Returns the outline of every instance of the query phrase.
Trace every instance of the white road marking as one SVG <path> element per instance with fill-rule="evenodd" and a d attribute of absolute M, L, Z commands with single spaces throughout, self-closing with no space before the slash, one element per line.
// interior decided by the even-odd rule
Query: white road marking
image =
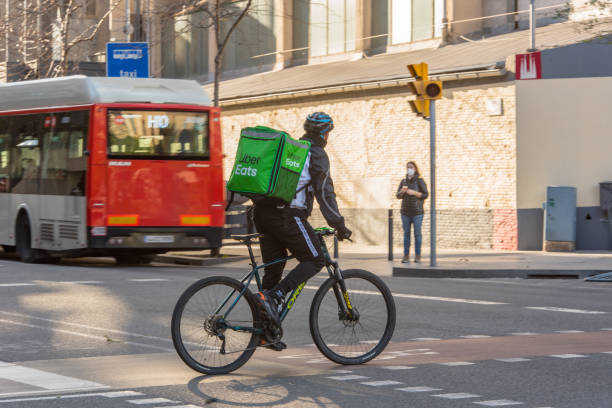
<path fill-rule="evenodd" d="M 567 313 L 588 314 L 606 314 L 609 312 L 597 311 L 586 310 L 554 307 L 524 307 L 527 309 L 537 310 L 552 311 L 563 312 Z"/>
<path fill-rule="evenodd" d="M 419 387 L 414 387 L 396 388 L 396 390 L 407 392 L 423 392 L 438 391 L 443 390 L 438 388 L 433 388 L 425 386 L 421 386 Z"/>
<path fill-rule="evenodd" d="M 369 378 L 369 377 L 358 375 L 345 375 L 343 376 L 333 376 L 327 377 L 327 378 L 335 380 L 343 381 L 361 379 L 365 379 Z"/>
<path fill-rule="evenodd" d="M 383 366 L 380 368 L 391 370 L 402 370 L 413 369 L 416 367 L 410 366 Z"/>
<path fill-rule="evenodd" d="M 365 341 L 360 341 L 360 343 L 365 344 L 377 344 L 381 341 L 379 340 L 367 340 Z"/>
<path fill-rule="evenodd" d="M 158 407 L 154 407 L 157 408 L 202 408 L 202 407 L 190 404 L 188 405 L 177 405 Z"/>
<path fill-rule="evenodd" d="M 0 284 L 0 287 L 12 287 L 29 286 L 33 286 L 36 284 L 32 283 L 3 283 L 5 284 Z"/>
<path fill-rule="evenodd" d="M 464 336 L 460 336 L 458 337 L 469 339 L 489 338 L 492 336 L 486 335 L 466 335 Z"/>
<path fill-rule="evenodd" d="M 603 352 L 601 353 L 608 354 L 612 354 L 612 351 L 606 351 L 608 352 Z"/>
<path fill-rule="evenodd" d="M 99 281 L 95 281 L 91 280 L 93 281 L 61 281 L 57 283 L 66 284 L 101 284 L 105 282 Z"/>
<path fill-rule="evenodd" d="M 612 331 L 612 328 L 603 328 L 600 330 L 605 331 Z"/>
<path fill-rule="evenodd" d="M 0 319 L 0 322 L 5 323 L 27 327 L 31 327 L 54 332 L 62 333 L 84 337 L 108 342 L 108 337 L 99 336 L 93 335 L 77 332 L 60 329 L 53 328 L 42 326 L 23 323 L 4 319 Z M 124 341 L 122 340 L 118 342 L 122 344 L 135 345 L 141 347 L 155 349 L 164 351 L 168 352 L 172 352 L 176 351 L 173 349 L 157 346 L 129 341 Z"/>
<path fill-rule="evenodd" d="M 447 366 L 460 366 L 473 365 L 476 363 L 470 362 L 447 362 L 443 363 L 438 363 L 436 364 Z"/>
<path fill-rule="evenodd" d="M 320 354 L 310 353 L 306 353 L 304 354 L 300 354 L 285 356 L 280 356 L 276 358 L 283 359 L 297 359 L 302 358 L 316 356 Z"/>
<path fill-rule="evenodd" d="M 146 279 L 142 278 L 143 279 L 128 279 L 128 281 L 135 282 L 161 282 L 168 281 L 168 279 L 158 278 L 150 278 Z"/>
<path fill-rule="evenodd" d="M 63 321 L 52 319 L 48 319 L 26 314 L 2 311 L 0 309 L 0 314 L 31 319 L 53 323 L 59 323 L 64 325 L 100 331 L 107 333 L 123 334 L 124 335 L 168 342 L 171 342 L 172 340 L 168 338 L 144 335 L 136 333 L 94 326 Z"/>
<path fill-rule="evenodd" d="M 511 335 L 516 336 L 525 336 L 538 335 L 538 333 L 530 332 L 518 332 L 514 333 L 511 333 Z"/>
<path fill-rule="evenodd" d="M 139 405 L 151 404 L 168 403 L 177 403 L 180 401 L 167 400 L 169 399 L 161 398 L 149 398 L 147 399 L 127 400 L 128 403 Z"/>
<path fill-rule="evenodd" d="M 84 380 L 65 376 L 31 368 L 21 366 L 12 364 L 14 365 L 3 365 L 0 369 L 0 378 L 49 390 L 58 391 L 75 390 L 110 388 L 108 386 L 94 382 Z"/>
<path fill-rule="evenodd" d="M 20 398 L 14 399 L 10 399 L 0 400 L 0 403 L 19 402 L 39 401 L 44 400 L 53 400 L 62 399 L 81 398 L 88 397 L 101 396 L 109 398 L 113 398 L 135 396 L 140 396 L 145 394 L 139 392 L 133 391 L 117 391 L 113 392 L 108 392 L 92 393 L 78 394 L 58 395 L 39 397 Z"/>
<path fill-rule="evenodd" d="M 562 330 L 558 331 L 555 331 L 555 333 L 567 334 L 580 333 L 584 333 L 584 331 L 576 330 Z"/>
<path fill-rule="evenodd" d="M 432 341 L 441 340 L 440 338 L 436 338 L 425 337 L 421 338 L 414 338 L 409 340 L 416 341 Z"/>
<path fill-rule="evenodd" d="M 385 381 L 379 381 L 365 382 L 361 382 L 360 384 L 377 387 L 380 386 L 395 385 L 399 385 L 403 384 L 402 382 L 387 380 Z"/>
<path fill-rule="evenodd" d="M 493 400 L 477 402 L 472 402 L 475 404 L 487 406 L 501 406 L 518 405 L 522 405 L 525 403 L 510 400 L 506 400 L 505 399 L 501 400 Z"/>
<path fill-rule="evenodd" d="M 530 359 L 522 358 L 505 358 L 501 359 L 496 359 L 497 361 L 506 362 L 517 362 L 530 361 Z"/>
<path fill-rule="evenodd" d="M 548 357 L 565 358 L 563 359 L 572 358 L 584 358 L 588 357 L 586 355 L 572 354 L 561 354 L 557 355 L 551 355 Z"/>
<path fill-rule="evenodd" d="M 350 370 L 330 370 L 331 373 L 340 374 L 346 374 L 351 373 L 354 371 Z"/>
<path fill-rule="evenodd" d="M 440 394 L 434 395 L 432 396 L 437 397 L 449 399 L 460 399 L 473 398 L 477 398 L 481 397 L 480 395 L 465 393 L 448 393 L 444 394 Z"/>
<path fill-rule="evenodd" d="M 115 391 L 113 392 L 108 392 L 96 394 L 91 394 L 94 395 L 98 395 L 109 398 L 127 397 L 132 396 L 141 396 L 145 394 L 139 392 L 133 391 Z"/>

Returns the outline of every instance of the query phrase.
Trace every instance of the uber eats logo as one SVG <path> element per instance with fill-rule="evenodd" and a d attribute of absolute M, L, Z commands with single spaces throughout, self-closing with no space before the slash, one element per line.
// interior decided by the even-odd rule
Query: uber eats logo
<path fill-rule="evenodd" d="M 298 169 L 300 168 L 300 164 L 299 159 L 294 156 L 290 156 L 286 158 L 285 165 L 289 167 L 292 167 Z"/>
<path fill-rule="evenodd" d="M 236 175 L 243 175 L 255 177 L 257 174 L 257 169 L 250 166 L 251 165 L 257 165 L 260 161 L 260 157 L 251 156 L 248 154 L 244 154 L 238 161 L 235 172 Z"/>

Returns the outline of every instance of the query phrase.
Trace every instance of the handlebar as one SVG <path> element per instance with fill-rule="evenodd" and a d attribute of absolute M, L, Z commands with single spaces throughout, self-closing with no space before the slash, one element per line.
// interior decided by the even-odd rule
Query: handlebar
<path fill-rule="evenodd" d="M 323 237 L 326 236 L 336 236 L 337 238 L 337 230 L 333 228 L 325 227 L 321 227 L 319 228 L 315 228 L 314 230 L 316 234 Z M 344 238 L 350 242 L 354 242 L 349 238 Z"/>

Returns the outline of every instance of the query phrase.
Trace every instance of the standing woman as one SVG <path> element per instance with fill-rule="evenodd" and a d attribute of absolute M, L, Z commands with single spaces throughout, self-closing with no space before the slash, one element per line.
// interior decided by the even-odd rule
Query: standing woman
<path fill-rule="evenodd" d="M 411 226 L 414 225 L 415 248 L 415 262 L 421 262 L 421 256 L 422 234 L 421 230 L 424 213 L 423 203 L 429 194 L 424 180 L 420 177 L 420 173 L 416 164 L 413 160 L 407 163 L 407 174 L 400 184 L 395 197 L 402 200 L 401 212 L 402 224 L 404 232 L 404 256 L 401 263 L 409 263 Z"/>

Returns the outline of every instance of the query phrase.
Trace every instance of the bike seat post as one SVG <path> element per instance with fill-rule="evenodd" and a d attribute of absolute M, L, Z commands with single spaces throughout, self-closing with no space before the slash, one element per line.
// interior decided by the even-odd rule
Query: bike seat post
<path fill-rule="evenodd" d="M 253 251 L 251 245 L 252 244 L 250 240 L 246 240 L 248 241 L 245 241 L 245 245 L 247 246 L 249 254 L 251 260 L 251 264 L 254 268 L 257 266 L 256 263 Z"/>

